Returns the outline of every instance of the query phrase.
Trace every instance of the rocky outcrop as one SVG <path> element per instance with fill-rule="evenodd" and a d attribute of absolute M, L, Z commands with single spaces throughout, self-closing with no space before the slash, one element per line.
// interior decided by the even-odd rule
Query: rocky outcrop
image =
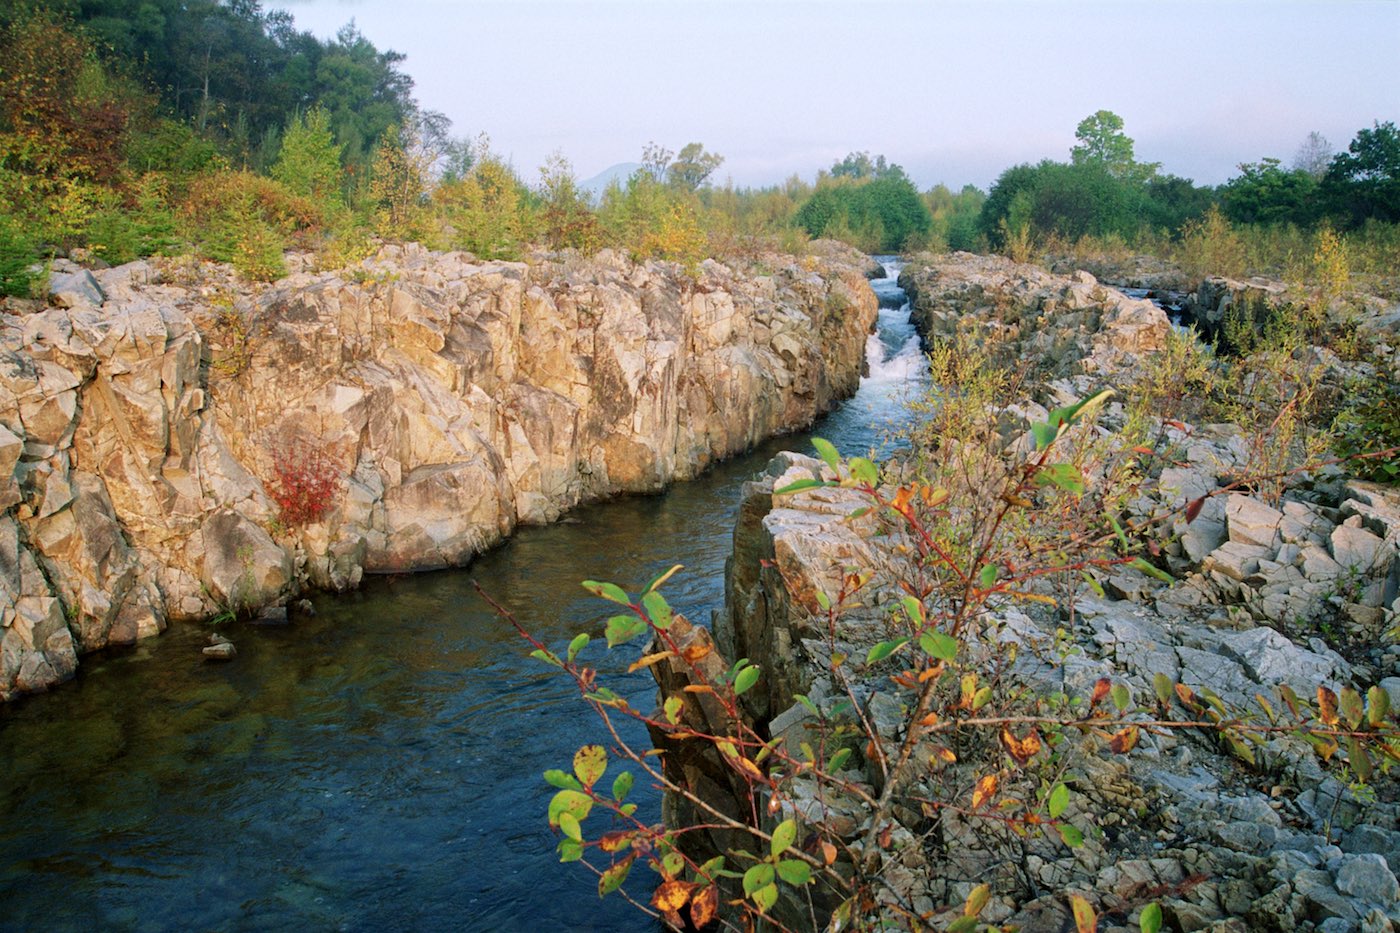
<path fill-rule="evenodd" d="M 470 256 L 391 246 L 353 270 L 296 274 L 254 294 L 176 263 L 63 273 L 60 306 L 0 322 L 0 698 L 40 688 L 71 675 L 80 653 L 158 633 L 168 618 L 197 617 L 284 601 L 303 583 L 337 589 L 354 586 L 364 573 L 460 565 L 522 523 L 547 522 L 586 499 L 657 489 L 767 437 L 801 427 L 856 389 L 876 302 L 864 278 L 864 257 L 829 247 L 822 258 L 767 257 L 762 276 L 706 261 L 692 279 L 668 263 L 635 264 L 607 251 L 592 260 L 540 258 L 532 263 L 479 263 Z M 293 524 L 284 505 L 296 495 L 317 497 Z"/>
<path fill-rule="evenodd" d="M 1146 355 L 1164 348 L 1171 324 L 1164 312 L 1147 299 L 1132 299 L 1081 271 L 1067 278 L 996 256 L 955 253 L 931 262 L 910 263 L 901 273 L 898 284 L 909 294 L 912 322 L 927 338 L 951 338 L 972 329 L 1005 360 L 1032 365 L 1048 377 L 1077 374 L 1122 375 L 1140 367 Z"/>

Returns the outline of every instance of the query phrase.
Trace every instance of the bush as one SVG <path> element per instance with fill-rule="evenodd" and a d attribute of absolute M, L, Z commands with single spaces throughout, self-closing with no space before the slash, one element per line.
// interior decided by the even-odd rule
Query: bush
<path fill-rule="evenodd" d="M 11 217 L 0 214 L 0 296 L 6 296 L 26 298 L 31 297 L 43 276 L 32 268 L 40 261 L 34 243 L 26 236 L 21 224 Z"/>
<path fill-rule="evenodd" d="M 213 260 L 231 263 L 243 275 L 250 280 L 269 281 L 286 274 L 283 253 L 290 237 L 306 240 L 322 224 L 323 214 L 319 207 L 308 198 L 297 195 L 278 182 L 243 171 L 214 173 L 200 177 L 194 182 L 182 212 L 204 256 Z"/>
<path fill-rule="evenodd" d="M 320 446 L 304 440 L 292 440 L 273 450 L 273 481 L 270 494 L 279 509 L 278 520 L 285 527 L 290 528 L 317 522 L 327 515 L 333 506 L 340 487 L 342 471 L 334 459 Z"/>
<path fill-rule="evenodd" d="M 1346 402 L 1332 426 L 1334 438 L 1333 447 L 1338 456 L 1348 458 L 1347 468 L 1362 478 L 1389 484 L 1400 484 L 1400 383 L 1378 376 L 1357 380 L 1347 387 Z"/>

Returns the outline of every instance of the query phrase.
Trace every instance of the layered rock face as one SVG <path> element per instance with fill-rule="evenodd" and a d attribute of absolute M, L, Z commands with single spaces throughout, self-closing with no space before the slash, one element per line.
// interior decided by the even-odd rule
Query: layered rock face
<path fill-rule="evenodd" d="M 1136 911 L 1154 899 L 1165 911 L 1167 928 L 1182 930 L 1384 930 L 1400 920 L 1400 819 L 1392 779 L 1378 774 L 1367 788 L 1283 729 L 1262 738 L 1247 769 L 1209 732 L 1146 730 L 1132 755 L 1111 755 L 1101 742 L 1066 741 L 1054 750 L 1055 767 L 1073 793 L 1064 818 L 1089 830 L 1082 846 L 1071 850 L 1052 834 L 1022 839 L 957 810 L 981 774 L 1001 767 L 999 756 L 940 766 L 921 744 L 891 823 L 876 827 L 864 801 L 799 774 L 785 783 L 780 813 L 816 825 L 853 859 L 875 859 L 886 897 L 940 928 L 961 916 L 961 903 L 980 881 L 994 886 L 981 920 L 1037 930 L 1073 929 L 1065 891 L 1086 895 L 1113 929 L 1136 929 Z M 1088 697 L 1101 677 L 1127 688 L 1132 702 L 1150 711 L 1159 674 L 1264 722 L 1256 696 L 1277 699 L 1280 683 L 1305 696 L 1378 687 L 1400 702 L 1400 652 L 1390 634 L 1400 616 L 1400 492 L 1365 482 L 1297 483 L 1274 496 L 1226 485 L 1250 469 L 1251 445 L 1236 426 L 1158 424 L 1167 466 L 1148 471 L 1125 501 L 1123 525 L 1154 528 L 1158 562 L 1175 577 L 1170 584 L 1120 564 L 1091 569 L 1096 582 L 1054 609 L 1019 600 L 992 600 L 980 639 L 968 638 L 961 649 L 974 669 L 1029 698 Z M 861 667 L 869 648 L 902 632 L 898 580 L 918 580 L 899 532 L 877 531 L 868 496 L 849 488 L 816 488 L 775 497 L 772 491 L 812 477 L 836 478 L 815 458 L 783 453 L 747 488 L 735 531 L 725 610 L 715 625 L 715 642 L 728 657 L 749 657 L 764 675 L 744 698 L 759 730 L 793 748 L 818 745 L 818 719 L 853 697 L 888 754 L 908 735 L 911 694 L 890 683 L 909 662 Z M 1058 406 L 1108 385 L 1125 386 L 1167 336 L 1160 311 L 1101 287 L 1084 272 L 1068 278 L 986 257 L 956 256 L 906 268 L 901 279 L 927 332 L 946 335 L 977 328 L 1009 356 L 1047 375 L 1003 411 L 1004 455 L 1020 463 L 1034 444 L 1017 434 Z M 1066 443 L 1120 444 L 1124 412 L 1113 405 Z M 873 576 L 831 630 L 817 593 L 833 600 L 857 571 Z M 880 770 L 858 752 L 844 781 L 880 790 Z M 1013 786 L 1011 769 L 1001 771 L 1004 796 L 1035 796 L 1033 782 Z M 844 677 L 833 675 L 831 655 L 845 654 Z M 947 810 L 916 806 L 919 800 L 950 800 Z M 1190 523 L 1181 510 L 1191 500 L 1201 501 Z M 1086 469 L 1089 497 L 1103 478 Z M 778 906 L 801 917 L 805 904 Z"/>
<path fill-rule="evenodd" d="M 855 390 L 876 305 L 858 256 L 828 249 L 821 258 L 770 257 L 763 275 L 746 275 L 708 261 L 693 280 L 671 264 L 635 264 L 617 255 L 524 264 L 475 262 L 470 256 L 392 246 L 351 272 L 295 275 L 253 295 L 204 277 L 179 285 L 177 268 L 143 264 L 65 275 L 55 307 L 2 321 L 0 339 L 0 698 L 35 690 L 71 675 L 80 653 L 157 633 L 168 619 L 253 609 L 282 601 L 304 583 L 335 589 L 356 586 L 363 573 L 458 566 L 523 523 L 548 522 L 582 501 L 619 493 L 652 491 L 775 434 L 800 428 Z M 277 498 L 319 489 L 311 524 L 283 524 Z"/>

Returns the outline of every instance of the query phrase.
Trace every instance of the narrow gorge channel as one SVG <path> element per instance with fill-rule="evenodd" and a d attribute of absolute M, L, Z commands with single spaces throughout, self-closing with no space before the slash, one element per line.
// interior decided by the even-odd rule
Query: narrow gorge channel
<path fill-rule="evenodd" d="M 538 774 L 566 764 L 577 745 L 602 738 L 566 681 L 549 676 L 471 589 L 474 578 L 552 645 L 601 623 L 606 613 L 577 584 L 587 577 L 637 584 L 675 562 L 687 568 L 667 588 L 672 606 L 703 622 L 723 603 L 723 573 L 741 485 L 782 449 L 808 450 L 808 434 L 774 439 L 662 494 L 578 507 L 560 524 L 525 528 L 463 570 L 372 578 L 356 593 L 316 598 L 316 615 L 285 627 L 233 626 L 240 657 L 230 665 L 205 665 L 199 652 L 208 628 L 174 621 L 163 637 L 87 659 L 76 682 L 0 712 L 0 898 L 0 929 L 618 930 L 647 928 L 643 918 L 617 897 L 598 901 L 592 875 L 557 862 L 543 812 L 551 792 Z M 878 329 L 867 346 L 870 369 L 857 394 L 813 428 L 850 455 L 880 446 L 906 416 L 903 401 L 923 383 L 925 363 L 897 279 L 898 261 L 885 260 L 888 277 L 872 283 L 881 301 Z M 637 706 L 651 707 L 654 681 L 644 671 L 621 680 Z M 621 672 L 639 649 L 630 645 L 610 658 Z M 643 808 L 656 806 L 655 793 L 639 783 Z"/>

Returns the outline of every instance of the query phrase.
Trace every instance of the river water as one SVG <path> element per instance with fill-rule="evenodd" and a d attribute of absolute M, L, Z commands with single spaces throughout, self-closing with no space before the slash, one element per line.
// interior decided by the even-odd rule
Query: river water
<path fill-rule="evenodd" d="M 354 594 L 316 597 L 316 615 L 283 627 L 226 626 L 240 654 L 228 665 L 202 661 L 207 626 L 182 624 L 133 648 L 85 658 L 77 681 L 0 709 L 0 930 L 647 930 L 645 918 L 615 895 L 599 901 L 592 874 L 557 862 L 544 810 L 553 791 L 539 777 L 547 767 L 567 768 L 576 747 L 606 738 L 568 683 L 526 655 L 529 647 L 474 594 L 473 578 L 548 643 L 559 647 L 580 630 L 600 635 L 607 609 L 578 586 L 587 577 L 635 587 L 675 562 L 687 568 L 665 587 L 672 606 L 706 623 L 723 601 L 723 572 L 741 485 L 782 449 L 810 451 L 809 434 L 777 439 L 659 496 L 625 498 L 576 509 L 563 524 L 525 529 L 463 570 L 373 579 Z M 908 417 L 902 401 L 921 387 L 927 371 L 890 259 L 890 277 L 872 282 L 883 307 L 867 349 L 870 371 L 856 396 L 813 428 L 849 455 L 888 448 L 888 435 Z M 606 654 L 599 638 L 587 655 L 636 706 L 651 709 L 655 689 L 648 674 L 621 675 L 641 650 L 633 644 Z M 632 798 L 655 815 L 658 793 L 640 780 Z M 639 866 L 631 890 L 645 900 L 654 875 Z"/>

